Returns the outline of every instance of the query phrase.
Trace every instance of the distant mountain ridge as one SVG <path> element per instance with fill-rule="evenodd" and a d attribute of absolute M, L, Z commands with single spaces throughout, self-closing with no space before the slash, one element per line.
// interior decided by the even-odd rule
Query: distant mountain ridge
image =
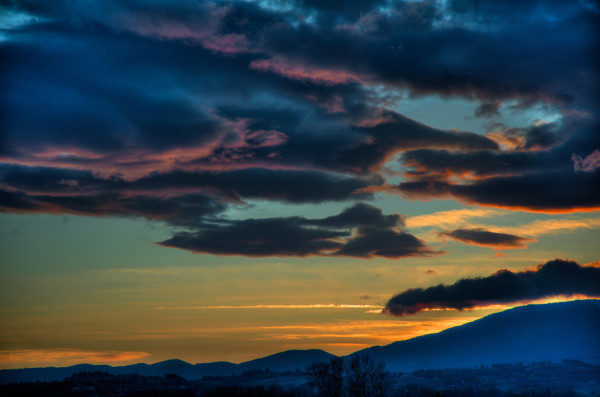
<path fill-rule="evenodd" d="M 501 363 L 543 361 L 600 357 L 600 300 L 581 300 L 577 301 L 538 305 L 527 305 L 490 315 L 478 320 L 434 334 L 426 335 L 384 346 L 374 346 L 353 354 L 366 354 L 377 360 L 384 360 L 389 371 L 405 371 L 486 365 Z M 169 360 L 153 364 L 138 364 L 114 367 L 106 365 L 83 364 L 67 367 L 13 369 L 0 371 L 0 384 L 23 381 L 46 381 L 59 380 L 78 372 L 100 371 L 115 374 L 126 374 L 135 373 L 147 376 L 162 376 L 171 373 L 190 379 L 199 379 L 205 376 L 229 375 L 255 370 L 287 371 L 304 370 L 311 362 L 328 360 L 335 356 L 322 350 L 291 350 L 238 364 L 223 362 L 192 364 L 179 360 Z"/>
<path fill-rule="evenodd" d="M 237 364 L 229 362 L 220 362 L 192 364 L 178 359 L 168 360 L 152 364 L 142 363 L 124 366 L 119 366 L 80 364 L 68 367 L 57 367 L 12 369 L 0 370 L 0 384 L 16 382 L 49 381 L 60 380 L 79 372 L 104 372 L 116 375 L 127 374 L 138 374 L 146 376 L 163 376 L 167 374 L 176 374 L 190 380 L 199 379 L 205 376 L 226 376 L 234 374 L 240 374 L 246 371 L 260 370 L 287 371 L 304 370 L 311 362 L 326 361 L 336 356 L 322 350 L 312 349 L 310 350 L 289 350 L 261 358 Z"/>

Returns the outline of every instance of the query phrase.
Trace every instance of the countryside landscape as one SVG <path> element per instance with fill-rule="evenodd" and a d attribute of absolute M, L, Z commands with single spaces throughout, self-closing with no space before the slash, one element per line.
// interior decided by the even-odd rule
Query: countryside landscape
<path fill-rule="evenodd" d="M 0 396 L 427 396 L 600 397 L 600 62 L 600 5 L 591 0 L 0 0 Z"/>

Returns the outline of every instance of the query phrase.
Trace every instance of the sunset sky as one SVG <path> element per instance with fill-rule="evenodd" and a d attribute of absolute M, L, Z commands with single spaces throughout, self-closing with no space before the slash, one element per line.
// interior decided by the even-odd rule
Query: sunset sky
<path fill-rule="evenodd" d="M 0 0 L 0 368 L 63 366 L 85 362 L 121 365 L 178 358 L 192 363 L 218 361 L 240 362 L 291 349 L 318 348 L 339 355 L 456 326 L 528 302 L 547 302 L 600 296 L 600 90 L 599 71 L 600 10 L 597 2 L 582 0 L 382 0 L 356 1 L 328 0 L 200 1 L 192 0 Z"/>

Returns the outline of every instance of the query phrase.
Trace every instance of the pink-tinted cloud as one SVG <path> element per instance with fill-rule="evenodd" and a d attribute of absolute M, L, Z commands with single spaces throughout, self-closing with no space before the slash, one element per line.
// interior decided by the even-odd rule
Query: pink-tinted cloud
<path fill-rule="evenodd" d="M 222 19 L 229 13 L 231 7 L 212 4 L 203 4 L 196 18 L 192 12 L 189 18 L 171 18 L 167 16 L 148 13 L 124 14 L 116 18 L 118 27 L 140 35 L 166 40 L 178 40 L 193 43 L 198 43 L 207 49 L 217 52 L 227 54 L 250 53 L 257 51 L 247 37 L 240 33 L 222 33 L 221 24 Z"/>
<path fill-rule="evenodd" d="M 580 172 L 593 172 L 600 168 L 600 149 L 595 149 L 591 154 L 584 158 L 574 153 L 571 158 L 574 164 L 574 170 Z"/>
<path fill-rule="evenodd" d="M 328 69 L 318 68 L 301 65 L 294 65 L 280 57 L 275 57 L 269 59 L 255 60 L 250 63 L 250 68 L 261 71 L 275 73 L 290 79 L 309 82 L 315 84 L 328 86 L 348 84 L 356 82 L 364 83 L 364 79 L 353 73 L 341 70 Z"/>
<path fill-rule="evenodd" d="M 245 35 L 241 34 L 232 33 L 224 35 L 220 35 L 211 31 L 210 33 L 200 38 L 202 45 L 207 49 L 227 54 L 231 54 L 255 52 L 257 51 L 251 48 L 251 43 Z"/>

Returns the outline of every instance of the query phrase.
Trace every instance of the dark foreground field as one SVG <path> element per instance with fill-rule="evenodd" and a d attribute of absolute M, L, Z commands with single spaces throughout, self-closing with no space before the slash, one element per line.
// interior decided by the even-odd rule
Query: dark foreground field
<path fill-rule="evenodd" d="M 407 373 L 384 373 L 386 377 L 383 387 L 369 388 L 351 387 L 352 383 L 344 374 L 343 384 L 337 390 L 342 392 L 338 396 L 418 397 L 423 396 L 489 396 L 493 397 L 514 396 L 543 397 L 600 396 L 600 366 L 573 360 L 566 360 L 561 362 L 542 362 L 526 364 L 504 364 L 464 369 L 424 370 Z M 176 375 L 157 376 L 125 375 L 115 375 L 99 372 L 78 373 L 59 381 L 14 383 L 0 386 L 0 396 L 195 396 L 205 397 L 230 396 L 264 396 L 283 397 L 331 395 L 332 392 L 323 392 L 311 381 L 310 372 L 280 372 L 256 370 L 233 376 L 216 376 L 190 381 Z"/>

